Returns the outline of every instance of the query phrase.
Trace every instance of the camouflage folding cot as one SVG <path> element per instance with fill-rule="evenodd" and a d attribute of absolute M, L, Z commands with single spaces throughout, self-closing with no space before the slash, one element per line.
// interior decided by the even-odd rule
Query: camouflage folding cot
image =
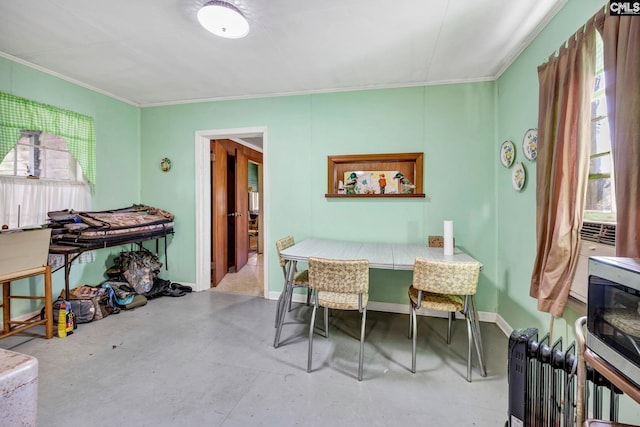
<path fill-rule="evenodd" d="M 173 233 L 173 224 L 174 215 L 161 209 L 145 205 L 134 205 L 127 208 L 106 211 L 92 212 L 75 212 L 71 210 L 56 211 L 47 213 L 50 219 L 49 226 L 52 230 L 52 243 L 81 245 L 85 243 L 91 245 L 98 243 L 110 243 L 133 240 L 139 238 L 147 238 L 160 237 Z"/>

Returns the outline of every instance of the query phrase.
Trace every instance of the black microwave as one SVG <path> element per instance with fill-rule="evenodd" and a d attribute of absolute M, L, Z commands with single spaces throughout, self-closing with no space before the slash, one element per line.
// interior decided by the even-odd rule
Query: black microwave
<path fill-rule="evenodd" d="M 620 373 L 636 385 L 640 386 L 640 258 L 604 257 L 594 257 L 589 258 L 588 270 L 587 325 L 586 346 L 608 363 Z"/>

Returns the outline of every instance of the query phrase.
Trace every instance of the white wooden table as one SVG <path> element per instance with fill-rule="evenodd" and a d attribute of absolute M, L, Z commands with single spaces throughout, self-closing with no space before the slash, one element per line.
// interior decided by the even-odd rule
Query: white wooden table
<path fill-rule="evenodd" d="M 289 299 L 293 290 L 292 281 L 297 261 L 307 262 L 310 257 L 316 257 L 342 260 L 359 259 L 368 259 L 370 268 L 378 269 L 399 270 L 413 270 L 416 257 L 442 261 L 463 262 L 478 261 L 459 249 L 454 247 L 454 255 L 444 255 L 444 248 L 429 247 L 425 244 L 403 244 L 347 241 L 320 239 L 307 239 L 281 251 L 280 256 L 285 259 L 289 260 L 285 287 L 278 301 L 278 311 L 279 315 L 274 343 L 274 348 L 279 346 L 280 335 L 286 312 L 286 303 Z"/>

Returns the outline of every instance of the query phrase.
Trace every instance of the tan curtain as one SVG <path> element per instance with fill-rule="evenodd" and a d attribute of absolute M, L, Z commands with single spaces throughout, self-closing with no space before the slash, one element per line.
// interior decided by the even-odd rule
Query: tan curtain
<path fill-rule="evenodd" d="M 606 16 L 598 21 L 598 27 L 603 39 L 605 79 L 605 90 L 610 128 L 615 179 L 615 189 L 617 212 L 616 252 L 618 256 L 631 257 L 640 257 L 640 218 L 639 214 L 640 200 L 640 18 L 633 16 Z"/>
<path fill-rule="evenodd" d="M 561 316 L 567 301 L 579 253 L 579 231 L 581 227 L 587 186 L 590 149 L 590 110 L 595 68 L 595 30 L 593 25 L 588 25 L 571 37 L 566 46 L 561 47 L 557 56 L 552 56 L 548 62 L 538 67 L 539 87 L 538 150 L 536 165 L 536 222 L 537 252 L 531 280 L 530 295 L 538 300 L 538 309 L 556 316 Z"/>

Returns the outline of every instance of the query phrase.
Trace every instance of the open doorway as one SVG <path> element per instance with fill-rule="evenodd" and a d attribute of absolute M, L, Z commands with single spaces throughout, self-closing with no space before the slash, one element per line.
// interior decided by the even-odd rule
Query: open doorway
<path fill-rule="evenodd" d="M 259 237 L 259 186 L 262 161 L 262 153 L 248 146 L 244 140 L 237 138 L 231 139 L 224 138 L 210 140 L 211 159 L 212 207 L 211 285 L 217 289 L 252 295 L 263 295 L 262 276 L 255 273 L 255 269 L 262 266 L 262 258 L 258 252 L 259 245 L 256 240 L 256 249 L 249 260 L 251 236 Z M 253 197 L 258 202 L 250 211 L 250 203 Z M 256 225 L 253 230 L 249 230 L 252 224 Z M 248 185 L 251 179 L 252 185 Z"/>
<path fill-rule="evenodd" d="M 256 256 L 259 252 L 261 260 L 260 265 L 253 266 L 257 279 L 261 279 L 263 284 L 260 295 L 266 296 L 268 287 L 265 272 L 265 265 L 267 265 L 267 254 L 261 251 L 268 231 L 265 226 L 267 222 L 267 213 L 265 207 L 268 200 L 268 185 L 265 172 L 268 166 L 265 157 L 267 145 L 266 127 L 249 128 L 197 131 L 195 141 L 196 173 L 196 222 L 195 226 L 196 258 L 196 290 L 205 290 L 211 288 L 212 278 L 212 261 L 214 253 L 213 245 L 220 244 L 219 236 L 224 236 L 221 232 L 216 233 L 216 227 L 214 223 L 215 214 L 212 210 L 215 204 L 212 199 L 215 177 L 212 178 L 213 166 L 211 152 L 211 140 L 231 140 L 240 151 L 233 151 L 234 173 L 238 174 L 237 157 L 243 158 L 243 152 L 254 151 L 260 154 L 260 158 L 249 158 L 247 163 L 243 166 L 245 173 L 251 163 L 258 165 L 260 178 L 258 182 L 259 202 L 259 214 L 257 222 Z M 251 217 L 248 207 L 250 199 L 248 185 L 245 181 L 244 190 L 233 189 L 243 197 L 245 207 L 241 207 L 247 226 L 244 230 L 243 238 L 248 252 L 249 243 L 248 223 Z M 228 234 L 221 238 L 223 245 L 228 245 Z M 233 209 L 224 215 L 233 214 L 240 211 Z M 229 206 L 235 207 L 224 202 L 225 210 L 229 210 Z M 228 272 L 228 267 L 222 266 L 223 270 Z M 218 202 L 218 206 L 224 205 Z M 250 257 L 247 261 L 251 262 Z"/>

